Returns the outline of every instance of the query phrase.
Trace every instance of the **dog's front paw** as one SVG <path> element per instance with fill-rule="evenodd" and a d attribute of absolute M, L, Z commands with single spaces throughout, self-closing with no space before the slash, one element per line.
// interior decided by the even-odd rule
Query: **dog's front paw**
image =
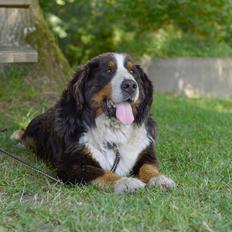
<path fill-rule="evenodd" d="M 130 177 L 124 177 L 116 181 L 116 182 L 114 186 L 114 192 L 117 193 L 132 193 L 136 191 L 145 187 L 145 183 L 141 181 L 138 179 Z"/>
<path fill-rule="evenodd" d="M 161 190 L 172 189 L 176 187 L 176 185 L 174 181 L 170 178 L 163 175 L 159 175 L 159 176 L 152 177 L 147 184 L 147 186 L 156 186 L 160 187 Z"/>

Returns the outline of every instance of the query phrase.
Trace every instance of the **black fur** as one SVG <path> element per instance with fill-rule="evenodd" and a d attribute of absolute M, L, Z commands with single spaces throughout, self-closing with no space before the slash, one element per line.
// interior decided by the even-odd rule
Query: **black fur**
<path fill-rule="evenodd" d="M 140 77 L 136 79 L 139 84 L 140 88 L 140 91 L 142 95 L 141 97 L 142 99 L 141 103 L 137 106 L 136 123 L 139 124 L 140 124 L 148 117 L 153 100 L 153 87 L 152 83 L 139 65 L 136 65 L 136 68 L 139 74 L 138 77 Z"/>

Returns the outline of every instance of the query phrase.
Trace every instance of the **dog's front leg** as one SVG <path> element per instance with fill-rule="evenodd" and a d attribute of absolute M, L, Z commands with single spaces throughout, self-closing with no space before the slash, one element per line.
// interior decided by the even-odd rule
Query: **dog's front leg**
<path fill-rule="evenodd" d="M 166 176 L 161 174 L 156 167 L 152 164 L 143 164 L 139 170 L 138 177 L 140 179 L 144 182 L 147 183 L 147 186 L 156 186 L 163 190 L 166 189 L 171 189 L 175 187 L 176 185 L 174 181 L 170 178 Z"/>
<path fill-rule="evenodd" d="M 170 178 L 160 173 L 158 167 L 158 162 L 155 155 L 155 152 L 152 146 L 150 146 L 141 153 L 137 162 L 134 168 L 133 173 L 135 175 L 141 180 L 149 187 L 154 186 L 156 186 L 163 190 L 166 189 L 170 189 L 175 188 L 176 185 L 174 181 Z"/>
<path fill-rule="evenodd" d="M 145 187 L 145 183 L 140 180 L 136 178 L 128 177 L 121 177 L 111 172 L 106 172 L 105 174 L 99 177 L 92 181 L 92 185 L 93 184 L 103 189 L 111 189 L 115 192 L 118 193 L 131 193 L 135 192 L 140 189 Z"/>

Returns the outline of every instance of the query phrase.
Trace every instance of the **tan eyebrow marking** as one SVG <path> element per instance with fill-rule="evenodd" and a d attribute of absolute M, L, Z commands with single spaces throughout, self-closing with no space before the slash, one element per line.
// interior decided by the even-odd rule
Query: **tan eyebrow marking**
<path fill-rule="evenodd" d="M 128 60 L 127 65 L 128 70 L 131 70 L 133 67 L 134 66 L 132 62 L 130 60 L 129 62 Z"/>
<path fill-rule="evenodd" d="M 112 69 L 116 67 L 116 63 L 115 62 L 111 60 L 111 61 L 108 62 L 108 67 Z"/>

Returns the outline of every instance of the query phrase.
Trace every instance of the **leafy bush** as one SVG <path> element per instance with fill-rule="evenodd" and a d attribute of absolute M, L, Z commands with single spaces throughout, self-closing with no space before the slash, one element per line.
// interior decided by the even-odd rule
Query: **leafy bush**
<path fill-rule="evenodd" d="M 188 33 L 183 33 L 183 32 L 172 27 L 166 27 L 157 31 L 153 36 L 152 42 L 149 47 L 146 51 L 147 54 L 160 57 L 181 57 L 185 56 L 189 57 L 193 56 L 194 57 L 223 57 L 232 56 L 232 47 L 228 46 L 230 45 L 224 41 L 217 41 L 213 40 L 209 41 L 205 39 L 199 39 L 193 36 Z"/>
<path fill-rule="evenodd" d="M 103 52 L 110 51 L 120 51 L 129 52 L 137 57 L 145 54 L 163 56 L 227 56 L 232 54 L 231 46 L 232 42 L 231 36 L 232 32 L 231 20 L 232 12 L 232 5 L 231 1 L 223 0 L 207 0 L 203 2 L 200 0 L 131 0 L 104 0 L 100 1 L 96 0 L 60 0 L 52 1 L 40 0 L 40 3 L 50 27 L 55 34 L 62 49 L 72 65 L 84 62 L 91 57 Z"/>

